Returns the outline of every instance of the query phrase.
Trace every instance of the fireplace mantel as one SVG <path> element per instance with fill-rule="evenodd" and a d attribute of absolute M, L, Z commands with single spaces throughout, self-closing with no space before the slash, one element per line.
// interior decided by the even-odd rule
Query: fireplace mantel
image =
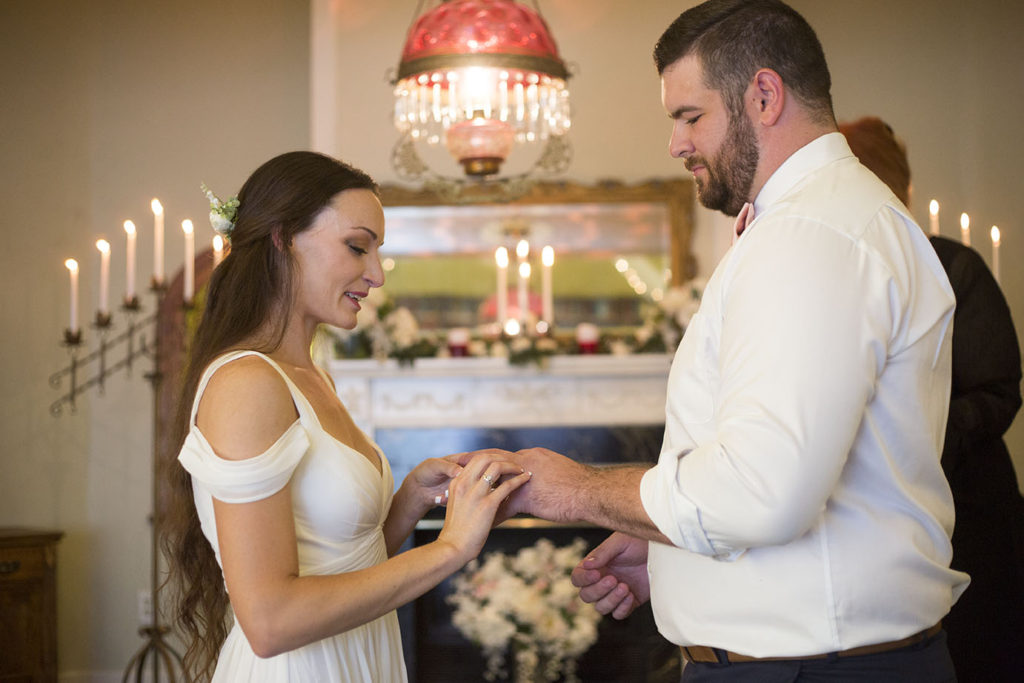
<path fill-rule="evenodd" d="M 666 387 L 671 354 L 638 354 L 629 356 L 593 355 L 549 357 L 543 367 L 510 365 L 505 358 L 422 358 L 409 367 L 392 360 L 334 360 L 328 368 L 340 397 L 359 426 L 371 436 L 380 428 L 459 426 L 515 427 L 528 426 L 646 425 L 663 424 Z"/>

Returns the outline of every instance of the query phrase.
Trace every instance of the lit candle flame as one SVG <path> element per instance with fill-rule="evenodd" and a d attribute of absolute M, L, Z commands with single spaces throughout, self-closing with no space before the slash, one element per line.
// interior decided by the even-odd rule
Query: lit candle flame
<path fill-rule="evenodd" d="M 497 248 L 495 252 L 495 257 L 496 263 L 499 268 L 507 268 L 509 264 L 508 248 L 502 246 Z"/>
<path fill-rule="evenodd" d="M 124 223 L 124 229 L 127 235 L 132 235 L 136 234 L 136 228 L 132 220 L 125 220 Z"/>
<path fill-rule="evenodd" d="M 101 253 L 105 254 L 109 253 L 110 249 L 110 244 L 104 239 L 99 239 L 96 243 L 96 247 Z"/>
<path fill-rule="evenodd" d="M 163 215 L 163 209 L 162 205 L 158 199 L 154 198 L 151 202 L 151 208 L 154 215 Z"/>
<path fill-rule="evenodd" d="M 971 245 L 970 232 L 969 227 L 970 223 L 969 218 L 967 213 L 962 213 L 960 218 L 961 234 L 961 243 L 969 247 Z"/>
<path fill-rule="evenodd" d="M 991 228 L 990 234 L 992 242 L 992 275 L 998 284 L 1000 280 L 1000 261 L 999 257 L 1000 249 L 1000 232 L 997 226 L 993 225 Z"/>
<path fill-rule="evenodd" d="M 542 263 L 544 266 L 551 267 L 554 262 L 554 249 L 550 246 L 545 246 L 542 250 Z"/>

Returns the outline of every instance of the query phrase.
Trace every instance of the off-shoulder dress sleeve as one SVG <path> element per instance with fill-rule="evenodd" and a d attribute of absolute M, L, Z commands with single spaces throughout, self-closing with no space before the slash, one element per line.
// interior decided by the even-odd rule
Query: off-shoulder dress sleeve
<path fill-rule="evenodd" d="M 229 503 L 244 503 L 262 500 L 281 490 L 288 482 L 310 445 L 310 439 L 304 427 L 297 419 L 278 439 L 273 445 L 260 455 L 242 460 L 228 460 L 218 456 L 194 423 L 177 458 L 193 479 L 193 483 L 207 490 L 214 498 Z"/>

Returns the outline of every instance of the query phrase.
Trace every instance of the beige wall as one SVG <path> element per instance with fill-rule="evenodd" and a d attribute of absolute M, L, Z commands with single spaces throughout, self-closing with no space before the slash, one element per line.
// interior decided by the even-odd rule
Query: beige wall
<path fill-rule="evenodd" d="M 79 401 L 78 413 L 54 419 L 47 410 L 61 392 L 48 386 L 48 375 L 67 364 L 68 356 L 58 343 L 68 312 L 67 274 L 61 262 L 71 255 L 82 261 L 81 309 L 95 311 L 98 262 L 93 242 L 103 234 L 115 245 L 110 289 L 116 302 L 124 291 L 124 219 L 131 218 L 139 225 L 139 284 L 148 283 L 152 264 L 152 219 L 148 200 L 157 195 L 167 208 L 167 269 L 173 275 L 182 260 L 181 219 L 191 217 L 197 225 L 200 245 L 211 239 L 200 181 L 231 194 L 254 166 L 276 153 L 309 145 L 309 2 L 178 0 L 174 3 L 121 0 L 58 2 L 6 0 L 0 4 L 0 117 L 3 125 L 0 161 L 0 223 L 3 237 L 0 329 L 4 346 L 0 400 L 0 525 L 30 525 L 64 529 L 58 555 L 60 669 L 66 679 L 116 680 L 142 641 L 137 635 L 136 591 L 149 585 L 150 424 L 151 395 L 142 364 L 129 378 L 123 372 L 108 380 L 103 397 L 94 390 Z M 97 335 L 86 329 L 90 349 Z"/>
<path fill-rule="evenodd" d="M 68 361 L 58 342 L 67 314 L 66 256 L 83 261 L 82 309 L 95 309 L 95 239 L 104 233 L 123 254 L 122 220 L 132 217 L 139 226 L 140 283 L 151 273 L 150 197 L 159 196 L 168 210 L 167 270 L 175 272 L 182 262 L 177 227 L 184 216 L 196 220 L 202 245 L 209 238 L 199 181 L 230 195 L 258 163 L 281 151 L 315 145 L 367 169 L 382 181 L 395 180 L 387 159 L 397 135 L 390 126 L 388 77 L 416 2 L 404 0 L 293 0 L 286 2 L 226 0 L 38 2 L 9 0 L 0 4 L 0 200 L 3 238 L 0 330 L 4 344 L 0 401 L 0 524 L 57 527 L 68 533 L 59 550 L 60 667 L 65 679 L 115 680 L 141 641 L 135 634 L 136 590 L 148 586 L 149 428 L 150 393 L 141 371 L 111 378 L 102 397 L 95 390 L 80 401 L 78 413 L 53 419 L 47 409 L 60 392 L 47 386 L 48 376 Z M 880 114 L 907 140 L 915 176 L 915 214 L 924 221 L 927 200 L 935 196 L 943 204 L 944 234 L 955 235 L 954 215 L 967 210 L 979 227 L 999 223 L 1004 235 L 1003 281 L 1020 334 L 1024 327 L 1024 227 L 1010 207 L 1020 187 L 1017 165 L 1024 154 L 1015 116 L 1024 109 L 1024 48 L 1015 36 L 1024 25 L 1018 2 L 941 0 L 793 0 L 819 31 L 831 64 L 839 117 Z M 649 50 L 663 27 L 691 2 L 596 0 L 545 0 L 540 4 L 566 59 L 577 66 L 573 86 L 575 159 L 567 176 L 580 180 L 614 178 L 629 181 L 684 173 L 665 153 L 668 131 Z M 702 270 L 709 272 L 725 245 L 722 220 L 701 212 L 695 242 Z M 313 23 L 319 76 L 333 72 L 310 105 L 310 15 L 324 18 Z M 1018 417 L 1008 437 L 1020 473 L 1024 473 L 1024 418 Z M 123 272 L 118 265 L 112 273 L 112 293 L 123 292 Z"/>

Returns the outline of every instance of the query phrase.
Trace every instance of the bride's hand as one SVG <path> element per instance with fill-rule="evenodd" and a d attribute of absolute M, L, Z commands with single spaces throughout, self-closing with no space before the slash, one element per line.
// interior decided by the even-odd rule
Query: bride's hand
<path fill-rule="evenodd" d="M 527 482 L 531 475 L 516 464 L 503 458 L 500 453 L 485 452 L 477 454 L 466 462 L 461 472 L 449 482 L 449 499 L 446 511 L 444 526 L 437 540 L 448 543 L 456 548 L 464 562 L 476 557 L 484 545 L 499 506 L 512 492 Z"/>
<path fill-rule="evenodd" d="M 425 511 L 436 505 L 445 505 L 448 500 L 451 480 L 461 472 L 463 468 L 457 462 L 444 458 L 428 458 L 415 467 L 406 477 L 402 485 L 406 487 L 411 485 L 414 489 L 413 494 L 418 506 Z"/>

